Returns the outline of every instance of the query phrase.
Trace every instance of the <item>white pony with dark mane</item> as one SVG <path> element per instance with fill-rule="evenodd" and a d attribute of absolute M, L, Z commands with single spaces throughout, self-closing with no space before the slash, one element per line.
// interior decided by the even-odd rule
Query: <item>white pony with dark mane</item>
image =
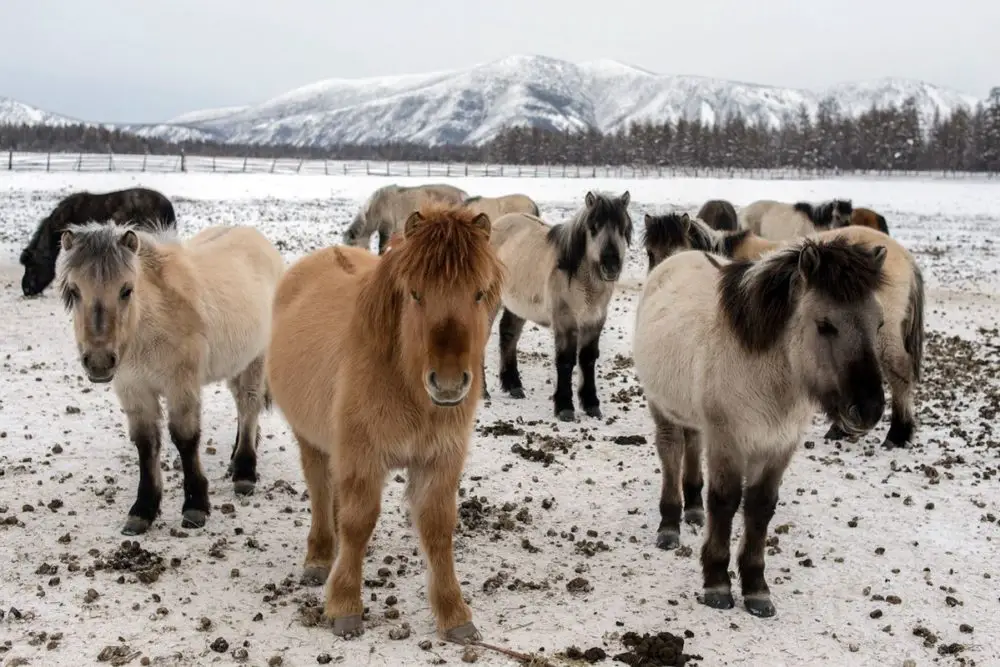
<path fill-rule="evenodd" d="M 853 208 L 851 200 L 834 199 L 816 204 L 805 202 L 798 202 L 791 204 L 770 200 L 758 200 L 741 209 L 738 216 L 740 228 L 747 229 L 768 240 L 781 241 L 806 236 L 817 231 L 822 231 L 840 227 L 850 224 Z"/>
<path fill-rule="evenodd" d="M 885 247 L 868 248 L 839 238 L 821 242 L 806 238 L 754 261 L 733 261 L 704 252 L 677 252 L 652 269 L 638 304 L 633 345 L 634 367 L 647 399 L 656 429 L 655 439 L 662 466 L 661 520 L 657 537 L 660 548 L 678 547 L 681 515 L 680 470 L 688 435 L 704 439 L 708 476 L 708 531 L 701 554 L 705 605 L 724 610 L 734 606 L 729 573 L 731 523 L 744 498 L 744 540 L 738 561 L 745 607 L 752 614 L 765 617 L 776 614 L 764 573 L 764 552 L 768 526 L 776 507 L 782 477 L 818 406 L 852 433 L 866 432 L 880 420 L 886 404 L 876 352 L 876 333 L 882 322 L 882 310 L 875 294 L 884 281 Z"/>

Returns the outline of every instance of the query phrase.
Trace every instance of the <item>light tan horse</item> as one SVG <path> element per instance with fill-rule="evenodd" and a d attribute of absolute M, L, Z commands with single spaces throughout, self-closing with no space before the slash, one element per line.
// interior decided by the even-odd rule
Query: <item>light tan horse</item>
<path fill-rule="evenodd" d="M 782 477 L 819 405 L 828 416 L 856 433 L 872 428 L 884 413 L 885 399 L 875 346 L 882 310 L 875 293 L 884 279 L 885 250 L 834 238 L 828 240 L 800 239 L 755 261 L 736 262 L 705 252 L 681 251 L 665 259 L 650 272 L 638 304 L 633 339 L 634 368 L 646 396 L 655 427 L 656 446 L 662 464 L 661 519 L 656 545 L 667 550 L 678 547 L 681 512 L 680 464 L 685 454 L 687 430 L 704 441 L 708 476 L 708 529 L 701 553 L 705 605 L 726 610 L 735 605 L 729 572 L 732 523 L 742 499 L 745 525 L 738 563 L 745 609 L 755 616 L 770 617 L 776 613 L 765 576 L 765 546 L 769 524 L 775 512 Z"/>
<path fill-rule="evenodd" d="M 402 239 L 394 237 L 392 248 L 380 257 L 362 249 L 338 246 L 318 250 L 292 265 L 279 287 L 275 303 L 273 336 L 267 362 L 267 376 L 275 399 L 296 436 L 313 513 L 302 577 L 306 583 L 327 583 L 325 611 L 339 636 L 362 633 L 362 567 L 367 545 L 379 515 L 384 482 L 391 468 L 408 469 L 407 493 L 430 570 L 428 595 L 441 637 L 458 642 L 479 637 L 455 574 L 451 541 L 457 518 L 457 490 L 473 428 L 482 383 L 480 372 L 492 312 L 496 309 L 505 272 L 489 242 L 490 222 L 485 214 L 429 203 L 407 218 Z"/>
<path fill-rule="evenodd" d="M 586 415 L 599 418 L 601 413 L 594 369 L 599 355 L 599 341 L 615 286 L 624 267 L 633 227 L 628 210 L 631 195 L 626 191 L 620 196 L 591 192 L 585 195 L 583 207 L 566 223 L 550 226 L 534 215 L 508 214 L 494 221 L 491 241 L 510 273 L 502 295 L 503 310 L 499 326 L 500 362 L 499 374 L 502 389 L 518 400 L 525 397 L 517 365 L 517 344 L 526 320 L 553 329 L 557 377 L 554 397 L 554 413 L 561 421 L 575 421 L 572 386 L 573 369 L 579 364 L 583 380 L 578 395 Z"/>
<path fill-rule="evenodd" d="M 879 330 L 877 349 L 880 361 L 892 391 L 892 407 L 890 427 L 883 444 L 887 448 L 907 445 L 913 438 L 916 428 L 914 397 L 916 386 L 920 379 L 924 344 L 924 285 L 921 271 L 912 254 L 896 240 L 877 230 L 864 226 L 851 225 L 814 234 L 809 237 L 822 241 L 839 238 L 871 248 L 880 246 L 886 248 L 886 259 L 883 269 L 887 282 L 876 292 L 884 311 L 885 326 Z M 769 241 L 746 231 L 728 234 L 715 231 L 699 220 L 674 214 L 660 217 L 647 216 L 644 242 L 650 262 L 650 270 L 665 258 L 684 250 L 700 250 L 739 260 L 754 260 L 788 244 Z M 844 437 L 844 430 L 834 423 L 825 437 L 832 439 Z"/>
<path fill-rule="evenodd" d="M 527 195 L 517 193 L 505 195 L 498 197 L 489 197 L 475 196 L 467 198 L 464 202 L 465 206 L 478 213 L 486 213 L 491 221 L 496 221 L 503 215 L 510 213 L 522 213 L 538 217 L 540 214 L 537 204 Z"/>
<path fill-rule="evenodd" d="M 754 202 L 739 211 L 739 224 L 741 229 L 748 229 L 755 234 L 772 241 L 783 241 L 808 235 L 815 232 L 840 227 L 849 223 L 852 211 L 852 205 L 850 200 L 835 199 L 818 204 L 799 202 L 792 204 L 770 200 L 761 200 Z"/>
<path fill-rule="evenodd" d="M 92 383 L 110 382 L 126 415 L 131 439 L 139 452 L 140 472 L 137 498 L 122 532 L 128 536 L 146 532 L 159 513 L 162 491 L 160 460 L 161 395 L 166 399 L 170 436 L 180 455 L 184 477 L 183 526 L 199 528 L 204 525 L 210 512 L 208 485 L 198 457 L 201 428 L 201 387 L 226 380 L 236 402 L 238 427 L 231 457 L 231 473 L 236 494 L 251 494 L 256 482 L 256 451 L 260 436 L 257 418 L 268 402 L 264 377 L 264 355 L 270 334 L 272 300 L 285 264 L 279 252 L 258 230 L 248 227 L 211 227 L 182 243 L 127 226 L 91 223 L 71 226 L 62 234 L 58 281 L 66 307 L 73 312 L 75 338 L 82 365 Z"/>
<path fill-rule="evenodd" d="M 403 186 L 392 184 L 377 189 L 363 205 L 344 234 L 343 241 L 345 245 L 368 248 L 372 234 L 377 232 L 379 241 L 379 254 L 383 253 L 390 237 L 394 233 L 402 230 L 404 223 L 413 212 L 418 210 L 424 202 L 441 202 L 460 205 L 468 196 L 466 192 L 457 187 L 446 184 L 429 184 L 414 186 Z"/>

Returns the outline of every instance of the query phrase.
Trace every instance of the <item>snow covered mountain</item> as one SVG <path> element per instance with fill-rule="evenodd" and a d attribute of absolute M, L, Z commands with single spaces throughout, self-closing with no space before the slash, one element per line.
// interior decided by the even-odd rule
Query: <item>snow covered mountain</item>
<path fill-rule="evenodd" d="M 843 112 L 854 116 L 874 106 L 882 107 L 915 96 L 922 119 L 928 125 L 937 109 L 945 116 L 961 104 L 973 108 L 979 100 L 972 96 L 913 80 L 893 78 L 841 84 L 820 92 L 773 87 L 703 77 L 660 75 L 614 61 L 602 60 L 576 64 L 543 56 L 518 55 L 460 70 L 358 79 L 330 79 L 307 85 L 256 105 L 191 112 L 157 125 L 124 125 L 120 128 L 167 139 L 214 139 L 228 142 L 322 146 L 344 143 L 407 141 L 429 144 L 484 143 L 509 126 L 520 125 L 559 130 L 593 128 L 610 132 L 636 121 L 688 118 L 712 123 L 738 112 L 750 121 L 779 126 L 804 105 L 811 115 L 824 97 L 834 96 Z M 0 122 L 7 120 L 0 101 Z"/>
<path fill-rule="evenodd" d="M 6 97 L 0 97 L 0 124 L 22 125 L 40 125 L 61 126 L 78 124 L 82 121 L 46 111 Z"/>

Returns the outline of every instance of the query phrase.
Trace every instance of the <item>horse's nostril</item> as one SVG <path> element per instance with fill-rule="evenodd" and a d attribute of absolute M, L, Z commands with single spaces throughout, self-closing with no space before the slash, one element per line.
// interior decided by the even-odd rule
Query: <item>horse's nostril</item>
<path fill-rule="evenodd" d="M 84 353 L 82 356 L 82 362 L 84 366 L 89 367 L 91 363 L 91 357 L 90 353 Z"/>
<path fill-rule="evenodd" d="M 472 374 L 468 371 L 463 371 L 463 387 L 467 386 L 471 384 L 472 378 Z"/>
<path fill-rule="evenodd" d="M 437 389 L 436 374 L 434 371 L 431 371 L 428 376 L 428 382 L 431 387 Z"/>
<path fill-rule="evenodd" d="M 114 368 L 117 364 L 117 358 L 116 354 L 112 353 L 110 353 L 108 358 L 109 368 Z"/>

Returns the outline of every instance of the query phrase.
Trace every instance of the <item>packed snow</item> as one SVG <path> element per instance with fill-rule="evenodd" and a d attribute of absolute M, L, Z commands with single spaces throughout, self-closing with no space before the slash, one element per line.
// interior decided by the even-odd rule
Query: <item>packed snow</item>
<path fill-rule="evenodd" d="M 701 665 L 853 665 L 997 664 L 1000 660 L 998 435 L 993 428 L 1000 403 L 997 243 L 999 189 L 990 183 L 847 179 L 809 182 L 690 179 L 626 181 L 471 178 L 450 181 L 476 195 L 524 192 L 537 200 L 544 218 L 556 222 L 572 214 L 589 188 L 631 192 L 637 229 L 646 212 L 693 207 L 718 196 L 741 206 L 761 197 L 788 200 L 846 197 L 885 214 L 892 234 L 914 252 L 926 278 L 928 338 L 916 444 L 908 450 L 882 450 L 888 420 L 858 443 L 823 441 L 827 424 L 819 418 L 786 475 L 772 529 L 766 570 L 779 615 L 770 619 L 707 608 L 695 601 L 702 585 L 698 555 L 704 532 L 685 527 L 680 551 L 664 552 L 655 547 L 660 481 L 650 419 L 631 366 L 633 313 L 646 270 L 644 252 L 635 244 L 602 339 L 597 381 L 605 418 L 560 424 L 552 416 L 553 344 L 550 332 L 528 323 L 519 350 L 527 399 L 513 401 L 497 387 L 497 333 L 489 341 L 487 367 L 493 404 L 481 407 L 459 498 L 463 506 L 455 544 L 458 573 L 485 643 L 559 665 L 574 664 L 572 647 L 611 659 L 624 651 L 623 634 L 669 632 L 685 638 L 684 652 Z M 213 513 L 201 531 L 180 528 L 181 472 L 165 436 L 163 514 L 135 546 L 118 533 L 137 489 L 137 459 L 111 388 L 86 382 L 76 356 L 70 319 L 52 288 L 35 300 L 21 297 L 19 253 L 38 221 L 72 190 L 102 191 L 142 184 L 159 189 L 173 200 L 184 237 L 210 224 L 255 224 L 292 260 L 315 248 L 334 244 L 364 198 L 387 180 L 378 178 L 277 175 L 12 173 L 0 177 L 0 311 L 3 323 L 0 409 L 0 664 L 79 665 L 101 660 L 109 664 L 393 665 L 454 664 L 474 657 L 483 665 L 513 665 L 516 660 L 494 649 L 439 643 L 426 597 L 426 569 L 402 502 L 404 471 L 390 480 L 365 567 L 366 634 L 351 641 L 336 638 L 319 616 L 324 590 L 297 584 L 310 517 L 295 443 L 278 411 L 263 417 L 258 492 L 245 502 L 236 498 L 225 473 L 236 422 L 232 398 L 221 384 L 204 390 L 202 457 L 211 488 Z M 734 562 L 742 529 L 737 517 L 733 539 Z"/>

